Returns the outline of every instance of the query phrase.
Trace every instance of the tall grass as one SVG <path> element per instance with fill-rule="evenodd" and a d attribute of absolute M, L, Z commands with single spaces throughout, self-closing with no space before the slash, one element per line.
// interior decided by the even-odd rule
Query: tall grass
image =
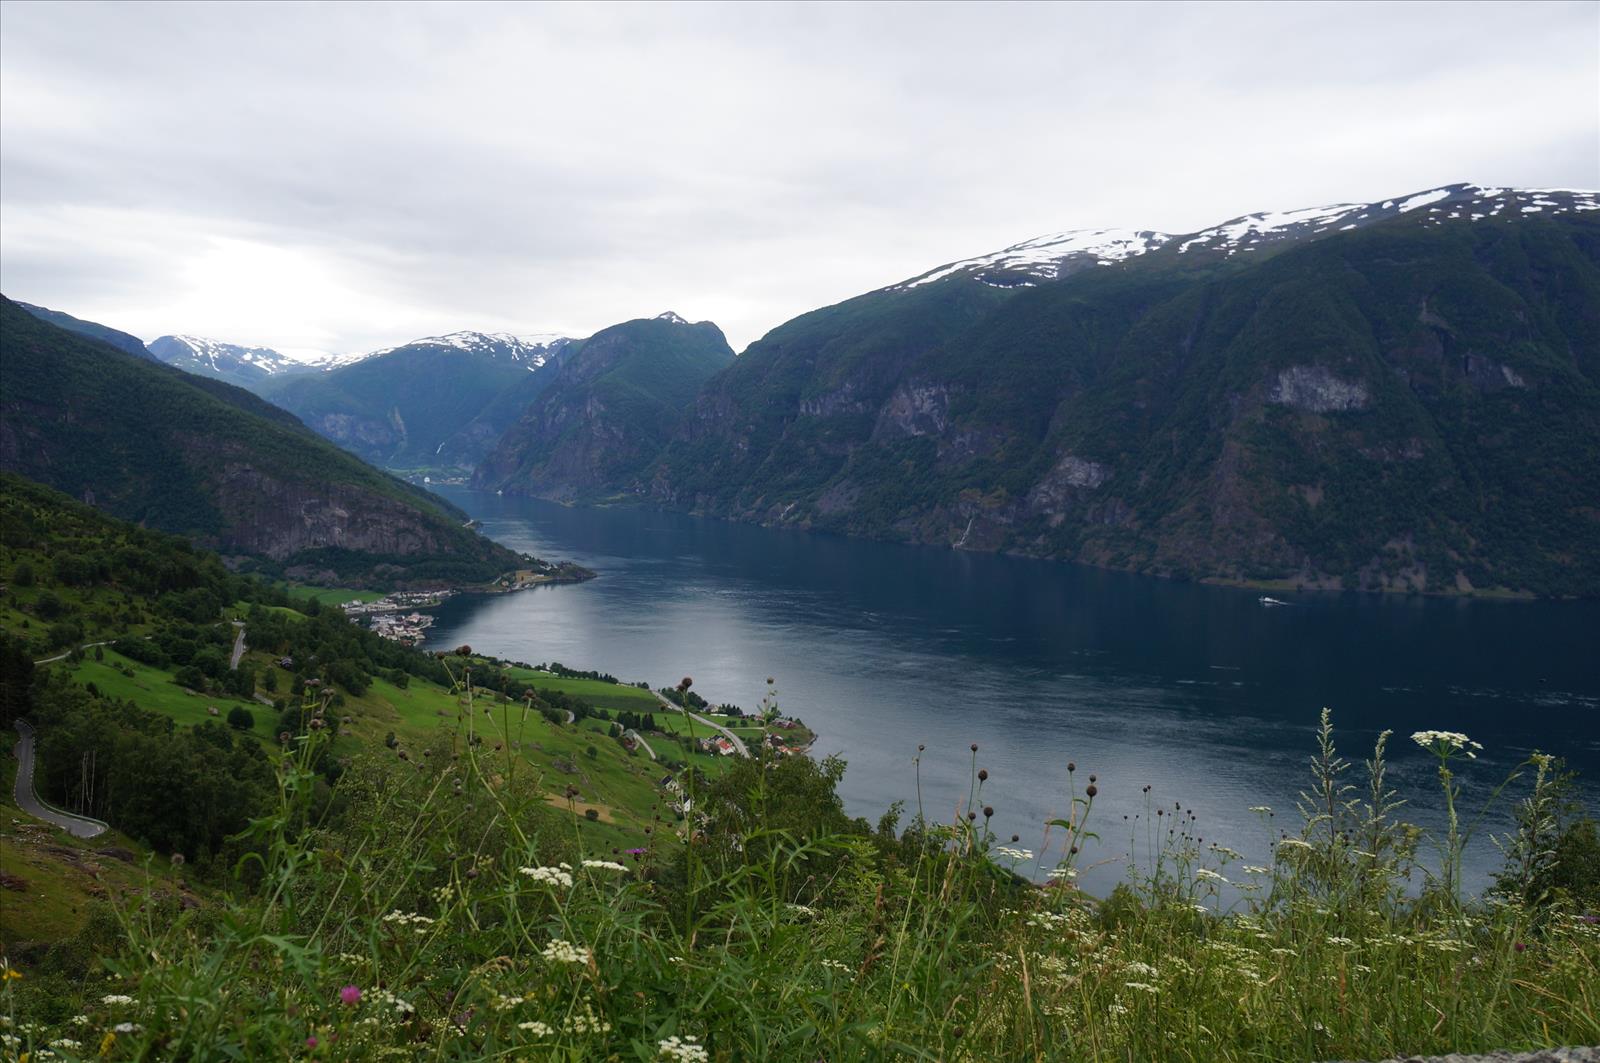
<path fill-rule="evenodd" d="M 27 976 L 2 979 L 10 1050 L 36 1058 L 195 1059 L 1148 1060 L 1334 1059 L 1600 1041 L 1600 921 L 1536 885 L 1551 864 L 1550 762 L 1539 759 L 1497 898 L 1459 897 L 1460 823 L 1435 840 L 1399 819 L 1402 800 L 1385 784 L 1385 734 L 1356 786 L 1325 714 L 1298 832 L 1281 840 L 1272 866 L 1249 866 L 1223 845 L 1201 843 L 1188 816 L 1151 798 L 1129 841 L 1129 879 L 1099 901 L 1075 888 L 1076 861 L 1097 844 L 1094 775 L 1068 769 L 1072 814 L 1052 824 L 1064 856 L 1041 887 L 1012 872 L 1035 856 L 990 834 L 976 759 L 968 805 L 952 823 L 895 825 L 895 810 L 873 831 L 845 820 L 833 790 L 843 765 L 759 758 L 719 780 L 685 778 L 682 819 L 663 807 L 648 844 L 633 853 L 590 852 L 575 821 L 544 803 L 545 782 L 519 764 L 510 714 L 488 734 L 465 687 L 456 724 L 429 747 L 355 762 L 330 794 L 317 785 L 318 709 L 280 767 L 278 810 L 250 828 L 255 855 L 239 866 L 237 894 L 188 912 L 153 889 L 121 908 L 117 945 L 71 987 L 41 994 Z M 1443 846 L 1439 870 L 1418 890 L 1407 890 L 1424 840 Z M 1441 754 L 1441 801 L 1461 798 L 1448 765 L 1466 746 Z"/>

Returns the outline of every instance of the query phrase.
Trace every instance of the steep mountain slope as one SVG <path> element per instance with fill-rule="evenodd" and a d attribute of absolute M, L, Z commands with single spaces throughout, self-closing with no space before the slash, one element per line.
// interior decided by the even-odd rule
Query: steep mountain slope
<path fill-rule="evenodd" d="M 316 432 L 367 460 L 391 467 L 471 468 L 551 378 L 541 370 L 573 341 L 563 337 L 545 336 L 522 339 L 510 335 L 461 332 L 417 341 L 375 353 L 360 362 L 324 373 L 281 378 L 260 386 L 263 396 L 298 415 Z"/>
<path fill-rule="evenodd" d="M 492 452 L 478 468 L 474 483 L 513 492 L 563 498 L 586 496 L 606 488 L 656 454 L 675 429 L 700 387 L 715 373 L 732 363 L 734 355 L 719 328 L 708 321 L 692 324 L 670 312 L 653 319 L 639 319 L 613 326 L 573 345 L 569 357 L 515 425 L 507 429 Z"/>
<path fill-rule="evenodd" d="M 152 361 L 160 360 L 147 350 L 143 341 L 132 335 L 94 322 L 80 319 L 66 313 L 19 301 L 16 305 L 38 318 L 56 326 L 100 341 L 141 359 Z"/>
<path fill-rule="evenodd" d="M 288 415 L 237 389 L 124 357 L 120 352 L 42 322 L 7 300 L 0 303 L 0 348 L 4 348 L 0 430 L 0 466 L 89 502 L 116 516 L 180 534 L 228 553 L 264 559 L 274 567 L 378 582 L 488 579 L 523 564 L 522 559 L 464 527 L 462 515 L 433 496 L 373 469 L 315 436 Z"/>
<path fill-rule="evenodd" d="M 1183 576 L 1368 588 L 1600 593 L 1600 198 L 1592 194 L 1456 186 L 1378 203 L 1248 216 L 1193 234 L 1073 232 L 1026 243 L 805 315 L 771 332 L 708 383 L 663 450 L 642 464 L 613 463 L 607 489 L 723 516 L 977 549 L 1014 551 Z"/>

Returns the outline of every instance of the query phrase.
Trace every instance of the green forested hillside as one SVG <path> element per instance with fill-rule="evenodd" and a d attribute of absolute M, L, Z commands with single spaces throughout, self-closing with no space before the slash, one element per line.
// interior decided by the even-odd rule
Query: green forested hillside
<path fill-rule="evenodd" d="M 525 346 L 509 338 L 481 336 L 482 343 L 464 346 L 442 340 L 421 340 L 324 373 L 281 376 L 257 387 L 262 396 L 298 415 L 308 426 L 366 460 L 391 468 L 471 468 L 552 378 L 555 366 L 543 364 L 546 354 L 553 358 L 568 341 L 556 340 L 546 349 Z"/>
<path fill-rule="evenodd" d="M 1381 217 L 1349 230 L 1225 251 L 1176 238 L 1145 255 L 1047 280 L 960 273 L 883 290 L 802 316 L 768 334 L 705 386 L 664 447 L 643 461 L 590 461 L 612 472 L 589 493 L 630 493 L 701 512 L 886 538 L 1059 557 L 1184 577 L 1369 589 L 1600 594 L 1600 213 L 1576 209 L 1556 214 L 1496 208 L 1494 215 L 1442 209 Z"/>
<path fill-rule="evenodd" d="M 83 320 L 66 313 L 18 301 L 17 305 L 39 318 L 59 327 L 111 345 L 124 352 L 148 361 L 160 361 L 149 352 L 141 340 L 129 334 L 95 322 Z"/>
<path fill-rule="evenodd" d="M 613 326 L 574 344 L 562 366 L 514 426 L 509 427 L 476 472 L 475 484 L 513 492 L 566 498 L 595 493 L 618 481 L 655 453 L 677 428 L 702 384 L 734 359 L 720 329 L 710 322 L 691 324 L 670 313 L 653 319 L 640 319 Z"/>
<path fill-rule="evenodd" d="M 0 467 L 50 485 L 123 518 L 182 534 L 231 554 L 255 556 L 281 569 L 303 568 L 347 580 L 486 580 L 521 564 L 518 557 L 463 526 L 464 518 L 441 500 L 368 466 L 312 434 L 289 415 L 230 385 L 192 378 L 172 369 L 136 361 L 99 343 L 48 325 L 8 301 L 0 304 Z"/>

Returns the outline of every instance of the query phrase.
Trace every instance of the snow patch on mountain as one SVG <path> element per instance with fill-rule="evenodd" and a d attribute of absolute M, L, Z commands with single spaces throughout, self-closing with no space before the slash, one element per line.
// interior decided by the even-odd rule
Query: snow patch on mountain
<path fill-rule="evenodd" d="M 1080 263 L 1106 265 L 1145 253 L 1161 246 L 1173 237 L 1165 233 L 1116 229 L 1072 230 L 1040 236 L 993 253 L 948 264 L 894 287 L 898 289 L 910 289 L 934 282 L 958 272 L 1007 273 L 1046 279 L 1058 278 L 1068 263 Z M 994 286 L 1011 286 L 987 277 L 979 278 Z M 1028 281 L 1018 280 L 1016 284 L 1026 286 Z"/>
<path fill-rule="evenodd" d="M 1246 215 L 1194 233 L 1176 236 L 1158 232 L 1111 229 L 1073 230 L 1041 236 L 992 253 L 950 263 L 885 290 L 908 290 L 958 275 L 965 275 L 989 286 L 1007 288 L 1032 286 L 1040 281 L 1058 279 L 1080 269 L 1112 265 L 1169 248 L 1176 254 L 1207 252 L 1227 257 L 1285 243 L 1316 239 L 1335 232 L 1345 232 L 1413 213 L 1427 226 L 1465 218 L 1475 222 L 1524 214 L 1553 214 L 1600 210 L 1600 192 L 1563 189 L 1517 189 L 1455 184 L 1375 203 L 1346 203 Z"/>
<path fill-rule="evenodd" d="M 524 364 L 531 370 L 539 368 L 558 350 L 573 341 L 570 337 L 554 334 L 537 334 L 518 336 L 508 333 L 486 333 L 471 331 L 459 331 L 444 335 L 420 338 L 399 346 L 376 350 L 367 357 L 376 357 L 389 354 L 402 349 L 418 347 L 444 347 L 498 359 L 505 359 Z"/>

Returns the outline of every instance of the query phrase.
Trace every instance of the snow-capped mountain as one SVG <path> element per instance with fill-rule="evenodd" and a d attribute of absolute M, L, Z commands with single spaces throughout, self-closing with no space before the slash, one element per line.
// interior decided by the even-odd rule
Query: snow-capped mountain
<path fill-rule="evenodd" d="M 397 351 L 421 348 L 441 348 L 461 351 L 484 356 L 494 360 L 515 362 L 532 371 L 542 366 L 563 347 L 572 342 L 572 338 L 554 334 L 538 334 L 518 336 L 507 333 L 486 333 L 471 331 L 459 331 L 440 336 L 421 338 L 399 346 L 377 350 L 366 356 L 375 358 L 391 354 Z"/>
<path fill-rule="evenodd" d="M 1448 220 L 1514 218 L 1600 210 L 1600 193 L 1592 191 L 1485 187 L 1469 184 L 1455 184 L 1383 201 L 1264 212 L 1242 216 L 1194 233 L 1177 235 L 1151 231 L 1114 229 L 1073 230 L 1041 236 L 989 254 L 950 263 L 887 289 L 908 290 L 956 275 L 965 275 L 996 287 L 1023 287 L 1061 278 L 1087 268 L 1112 265 L 1147 255 L 1216 255 L 1224 257 L 1257 252 L 1359 228 L 1406 214 L 1415 214 L 1423 224 L 1441 224 Z"/>
<path fill-rule="evenodd" d="M 163 362 L 188 372 L 215 377 L 245 386 L 271 376 L 287 373 L 315 371 L 317 367 L 295 359 L 271 348 L 243 346 L 191 335 L 164 335 L 146 345 L 150 353 Z"/>

